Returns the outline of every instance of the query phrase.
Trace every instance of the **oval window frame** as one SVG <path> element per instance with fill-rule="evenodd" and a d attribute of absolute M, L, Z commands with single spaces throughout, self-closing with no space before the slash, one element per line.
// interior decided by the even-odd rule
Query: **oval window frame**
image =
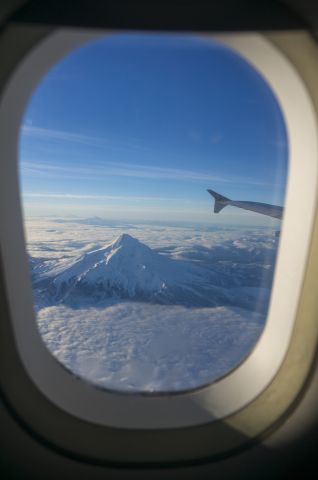
<path fill-rule="evenodd" d="M 264 77 L 278 99 L 286 122 L 289 141 L 289 168 L 284 219 L 268 317 L 264 331 L 252 352 L 239 366 L 223 378 L 211 385 L 188 392 L 166 395 L 127 394 L 100 389 L 70 374 L 47 350 L 39 334 L 34 317 L 32 291 L 25 248 L 18 179 L 18 137 L 25 106 L 34 89 L 47 70 L 73 49 L 89 41 L 113 32 L 85 32 L 60 30 L 51 34 L 22 61 L 12 76 L 3 95 L 0 107 L 0 141 L 6 146 L 3 157 L 7 177 L 0 179 L 0 189 L 11 209 L 1 208 L 0 223 L 6 226 L 3 233 L 3 259 L 6 276 L 6 284 L 15 337 L 21 359 L 32 380 L 47 398 L 65 411 L 83 420 L 111 427 L 130 429 L 167 429 L 202 425 L 235 413 L 254 400 L 270 383 L 277 373 L 287 351 L 293 327 L 303 280 L 314 217 L 317 182 L 317 134 L 314 110 L 302 81 L 288 60 L 267 40 L 258 34 L 238 34 L 204 35 L 230 47 L 253 65 Z M 289 289 L 285 286 L 285 277 L 291 278 L 292 273 L 294 280 Z M 16 278 L 19 278 L 20 290 L 16 289 Z M 297 159 L 306 157 L 305 165 Z M 301 221 L 302 228 L 297 228 Z"/>

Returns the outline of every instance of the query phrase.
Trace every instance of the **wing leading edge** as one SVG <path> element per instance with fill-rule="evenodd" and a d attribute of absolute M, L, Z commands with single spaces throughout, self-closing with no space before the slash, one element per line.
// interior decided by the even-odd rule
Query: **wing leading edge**
<path fill-rule="evenodd" d="M 283 207 L 279 206 L 262 203 L 258 202 L 240 201 L 234 201 L 228 198 L 223 196 L 216 192 L 208 188 L 208 192 L 215 200 L 214 209 L 214 213 L 218 213 L 224 208 L 228 205 L 233 206 L 265 215 L 273 217 L 273 218 L 282 219 L 283 213 Z"/>

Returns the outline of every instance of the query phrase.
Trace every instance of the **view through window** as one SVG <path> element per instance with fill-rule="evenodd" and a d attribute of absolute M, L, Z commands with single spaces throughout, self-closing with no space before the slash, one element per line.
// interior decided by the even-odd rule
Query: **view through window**
<path fill-rule="evenodd" d="M 202 386 L 226 374 L 247 356 L 260 336 L 266 321 L 282 219 L 288 157 L 287 137 L 283 116 L 274 94 L 264 79 L 247 60 L 218 42 L 192 35 L 152 34 L 112 34 L 88 43 L 65 57 L 48 72 L 32 95 L 24 115 L 20 138 L 20 182 L 37 325 L 47 348 L 70 371 L 99 386 L 126 392 L 175 392 Z"/>

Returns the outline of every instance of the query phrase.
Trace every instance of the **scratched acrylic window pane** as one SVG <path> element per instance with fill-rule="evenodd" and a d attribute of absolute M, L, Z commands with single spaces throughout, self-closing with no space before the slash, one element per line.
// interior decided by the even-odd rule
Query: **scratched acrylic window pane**
<path fill-rule="evenodd" d="M 230 49 L 212 40 L 190 35 L 117 34 L 93 41 L 72 52 L 49 71 L 31 97 L 24 116 L 20 139 L 20 179 L 37 325 L 47 347 L 64 366 L 77 375 L 100 386 L 121 391 L 168 392 L 199 387 L 225 375 L 245 358 L 258 340 L 266 321 L 282 218 L 288 154 L 284 120 L 275 96 L 264 79 L 247 61 Z"/>

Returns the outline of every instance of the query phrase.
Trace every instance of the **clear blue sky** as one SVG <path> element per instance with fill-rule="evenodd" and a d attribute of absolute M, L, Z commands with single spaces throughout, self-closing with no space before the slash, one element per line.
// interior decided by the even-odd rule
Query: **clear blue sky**
<path fill-rule="evenodd" d="M 174 35 L 118 34 L 93 41 L 74 51 L 51 69 L 34 92 L 25 111 L 20 142 L 21 187 L 27 215 L 57 215 L 100 216 L 104 218 L 134 220 L 184 220 L 205 222 L 266 223 L 266 217 L 228 208 L 216 216 L 212 214 L 212 201 L 205 189 L 212 188 L 233 199 L 257 201 L 282 205 L 287 173 L 288 146 L 284 122 L 278 103 L 266 82 L 247 62 L 231 50 L 209 40 L 188 35 Z"/>

